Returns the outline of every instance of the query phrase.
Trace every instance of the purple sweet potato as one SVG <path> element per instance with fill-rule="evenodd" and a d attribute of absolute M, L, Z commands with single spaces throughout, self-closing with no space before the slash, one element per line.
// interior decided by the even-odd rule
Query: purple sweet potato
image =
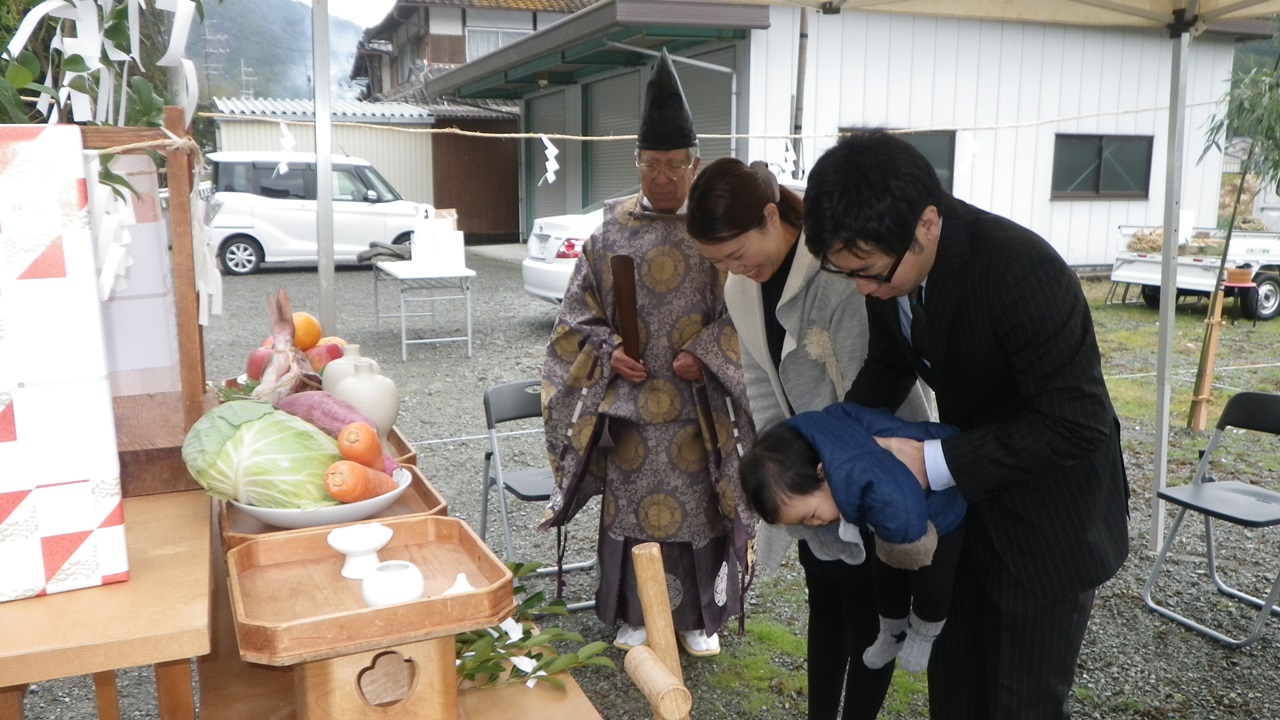
<path fill-rule="evenodd" d="M 311 423 L 331 437 L 337 438 L 339 431 L 349 423 L 360 422 L 374 426 L 371 420 L 348 402 L 321 390 L 315 390 L 290 394 L 280 399 L 275 405 L 278 409 Z M 397 462 L 383 449 L 383 471 L 390 475 L 398 466 Z"/>
<path fill-rule="evenodd" d="M 362 422 L 374 427 L 373 421 L 347 402 L 325 391 L 306 391 L 285 396 L 275 403 L 278 409 L 311 423 L 330 436 L 336 438 L 340 430 L 346 425 L 353 422 Z"/>

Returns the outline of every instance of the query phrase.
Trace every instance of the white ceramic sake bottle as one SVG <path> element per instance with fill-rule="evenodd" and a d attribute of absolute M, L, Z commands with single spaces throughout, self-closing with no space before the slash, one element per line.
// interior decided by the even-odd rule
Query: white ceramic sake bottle
<path fill-rule="evenodd" d="M 388 435 L 398 415 L 399 403 L 398 390 L 394 381 L 389 378 L 374 371 L 374 362 L 367 358 L 360 358 L 354 362 L 354 373 L 336 384 L 331 392 L 334 396 L 346 401 L 374 422 L 384 448 L 388 447 Z"/>
<path fill-rule="evenodd" d="M 344 347 L 344 353 L 342 357 L 335 359 L 326 365 L 322 373 L 322 390 L 331 394 L 339 382 L 353 375 L 355 362 L 363 357 L 358 344 L 349 344 Z M 369 359 L 373 362 L 373 371 L 380 374 L 380 367 L 376 360 Z"/>

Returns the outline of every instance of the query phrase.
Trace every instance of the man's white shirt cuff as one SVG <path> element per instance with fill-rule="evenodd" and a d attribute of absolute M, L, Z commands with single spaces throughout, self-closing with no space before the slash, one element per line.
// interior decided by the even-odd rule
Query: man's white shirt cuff
<path fill-rule="evenodd" d="M 939 491 L 955 486 L 955 482 L 946 463 L 940 439 L 932 439 L 923 441 L 923 447 L 926 470 L 928 481 L 932 490 Z"/>

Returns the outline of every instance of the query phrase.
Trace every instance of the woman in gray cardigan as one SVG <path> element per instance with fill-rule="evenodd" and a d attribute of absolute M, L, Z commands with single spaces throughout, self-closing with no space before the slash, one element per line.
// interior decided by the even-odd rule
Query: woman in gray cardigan
<path fill-rule="evenodd" d="M 703 254 L 720 269 L 730 272 L 724 291 L 727 308 L 737 330 L 751 413 L 759 432 L 799 412 L 821 409 L 841 399 L 867 354 L 867 322 L 864 302 L 852 282 L 819 270 L 819 262 L 802 247 L 803 201 L 794 191 L 780 184 L 764 163 L 721 158 L 700 170 L 689 193 L 687 227 Z M 869 534 L 851 526 L 781 527 L 762 524 L 757 533 L 757 561 L 761 571 L 776 567 L 788 550 L 791 534 L 799 537 L 799 557 L 809 590 L 808 678 L 810 720 L 873 719 L 878 713 L 893 675 L 893 663 L 873 671 L 861 661 L 863 651 L 875 641 L 879 628 L 871 574 L 863 546 L 874 541 Z M 907 420 L 929 420 L 925 399 L 917 387 L 898 411 Z"/>

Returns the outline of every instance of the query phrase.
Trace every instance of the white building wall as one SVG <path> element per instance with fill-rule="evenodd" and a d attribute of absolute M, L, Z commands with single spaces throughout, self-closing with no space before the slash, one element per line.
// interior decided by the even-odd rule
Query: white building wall
<path fill-rule="evenodd" d="M 829 15 L 789 6 L 773 6 L 769 30 L 751 31 L 750 130 L 756 136 L 790 132 L 789 98 L 794 85 L 800 13 L 809 12 L 803 162 L 806 168 L 835 141 L 840 127 L 860 126 L 957 131 L 953 192 L 957 197 L 1015 220 L 1046 237 L 1072 265 L 1108 265 L 1115 259 L 1118 224 L 1161 225 L 1163 214 L 1171 44 L 1164 31 L 984 21 L 850 11 Z M 1154 139 L 1149 198 L 1133 200 L 1050 200 L 1054 142 L 1056 133 L 1147 135 Z M 1195 211 L 1198 226 L 1214 225 L 1222 156 L 1212 152 L 1199 164 L 1204 130 L 1216 102 L 1227 90 L 1234 48 L 1229 39 L 1205 34 L 1192 42 L 1188 55 L 1183 207 Z M 748 145 L 748 159 L 781 160 L 781 141 L 757 138 Z"/>
<path fill-rule="evenodd" d="M 333 152 L 366 159 L 409 201 L 433 203 L 432 134 L 425 132 L 415 132 L 386 127 L 355 126 L 334 124 L 332 128 Z M 282 151 L 279 121 L 251 119 L 247 120 L 220 120 L 218 124 L 218 150 L 235 150 Z M 295 140 L 295 151 L 310 152 L 315 148 L 314 125 L 302 123 L 288 125 Z"/>
<path fill-rule="evenodd" d="M 793 12 L 776 9 L 771 15 L 770 31 L 754 31 L 747 48 L 748 62 L 744 64 L 739 79 L 739 92 L 747 97 L 747 108 L 738 125 L 739 134 L 754 128 L 749 139 L 739 143 L 739 158 L 749 161 L 758 159 L 781 164 L 786 143 L 785 136 L 791 132 L 798 65 L 800 11 Z M 769 88 L 765 95 L 755 91 L 757 87 Z M 778 136 L 773 138 L 762 137 L 766 133 Z M 804 112 L 813 113 L 813 107 L 807 107 Z M 806 96 L 812 98 L 812 91 Z"/>

